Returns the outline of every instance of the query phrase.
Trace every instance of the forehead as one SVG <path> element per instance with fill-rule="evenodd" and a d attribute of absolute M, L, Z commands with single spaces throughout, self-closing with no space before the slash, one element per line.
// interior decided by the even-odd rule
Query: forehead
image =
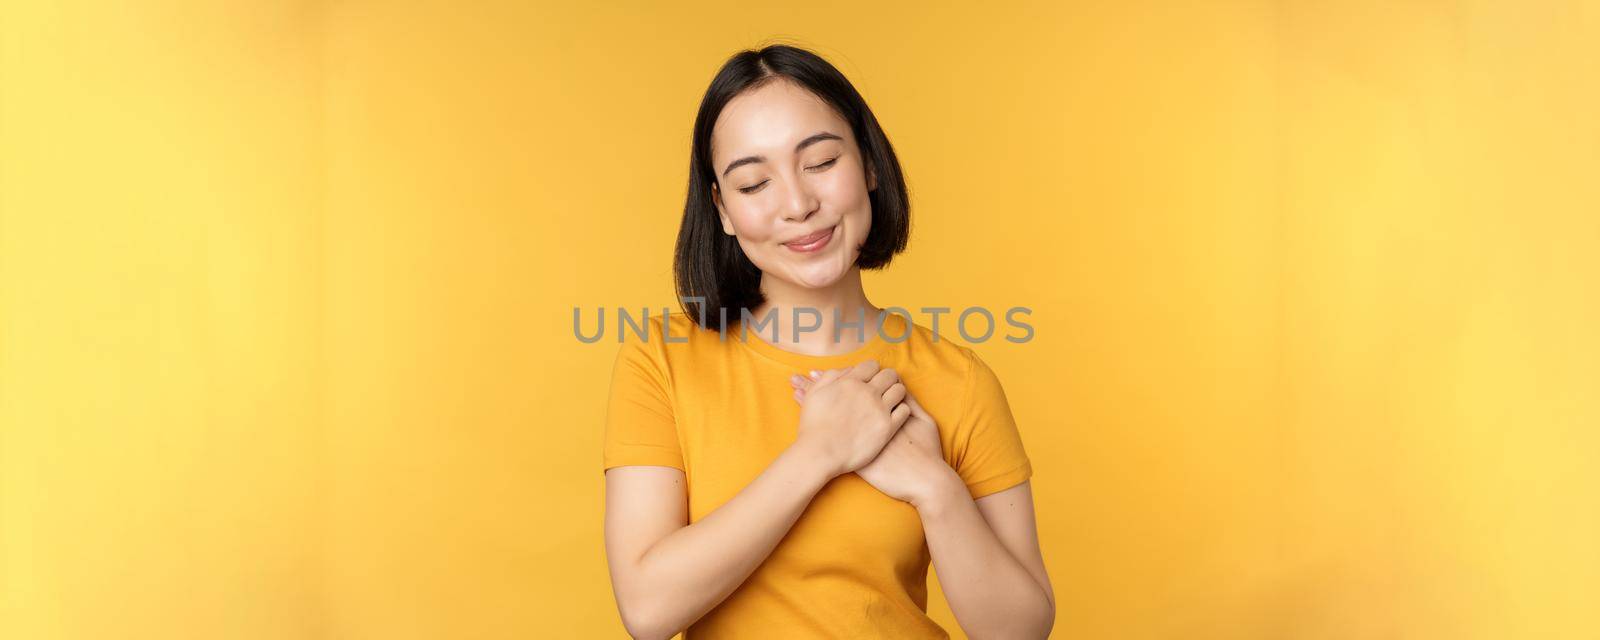
<path fill-rule="evenodd" d="M 835 133 L 849 141 L 851 134 L 848 124 L 825 101 L 790 81 L 780 78 L 761 87 L 741 94 L 728 102 L 713 125 L 711 143 L 712 156 L 717 163 L 727 156 L 787 151 L 806 136 L 825 130 Z"/>

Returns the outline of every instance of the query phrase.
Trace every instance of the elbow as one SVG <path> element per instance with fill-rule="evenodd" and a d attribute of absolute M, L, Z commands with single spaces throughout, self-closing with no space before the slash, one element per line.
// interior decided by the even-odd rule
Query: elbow
<path fill-rule="evenodd" d="M 993 627 L 980 629 L 963 627 L 969 638 L 976 640 L 1002 639 L 1007 640 L 1032 640 L 1048 638 L 1053 630 L 1055 619 L 1055 606 L 1052 598 L 1042 598 L 1038 605 L 1011 611 L 1000 620 L 995 620 Z"/>
<path fill-rule="evenodd" d="M 619 601 L 619 609 L 624 627 L 629 636 L 636 640 L 669 640 L 679 631 L 671 621 L 650 603 L 642 602 L 636 598 L 629 601 Z"/>
<path fill-rule="evenodd" d="M 1017 637 L 1028 638 L 1048 638 L 1052 632 L 1056 618 L 1056 603 L 1054 593 L 1047 585 L 1040 591 L 1031 615 L 1023 618 L 1029 621 L 1028 630 L 1019 633 Z"/>
<path fill-rule="evenodd" d="M 675 609 L 676 604 L 666 595 L 670 591 L 652 583 L 643 572 L 640 566 L 636 564 L 618 568 L 613 573 L 613 592 L 624 629 L 630 637 L 636 640 L 669 640 L 683 629 Z"/>
<path fill-rule="evenodd" d="M 1039 613 L 1034 627 L 1036 631 L 1027 635 L 1027 637 L 1038 638 L 1047 638 L 1051 635 L 1054 625 L 1056 613 L 1055 603 L 1053 597 L 1047 596 L 1042 609 Z"/>
<path fill-rule="evenodd" d="M 1056 607 L 1053 598 L 1049 603 L 1046 614 L 1042 622 L 1042 631 L 1038 637 L 1043 638 L 1047 638 L 1052 634 L 1056 616 Z"/>
<path fill-rule="evenodd" d="M 992 637 L 1003 638 L 1013 638 L 1021 640 L 1029 640 L 1044 639 L 1050 637 L 1054 624 L 1054 612 L 1052 608 L 1039 612 L 1034 616 L 1015 619 L 1013 626 L 1008 630 L 997 633 Z M 975 638 L 980 636 L 971 636 Z"/>

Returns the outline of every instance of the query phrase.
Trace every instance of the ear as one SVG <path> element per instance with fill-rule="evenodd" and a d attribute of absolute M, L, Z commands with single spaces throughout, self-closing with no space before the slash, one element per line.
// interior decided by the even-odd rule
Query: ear
<path fill-rule="evenodd" d="M 723 230 L 726 235 L 735 235 L 733 227 L 724 207 L 718 185 L 714 183 L 711 188 L 712 190 L 712 198 L 718 212 L 718 214 Z"/>
<path fill-rule="evenodd" d="M 870 192 L 875 190 L 877 186 L 876 176 L 872 166 L 867 166 L 867 177 L 868 191 Z"/>

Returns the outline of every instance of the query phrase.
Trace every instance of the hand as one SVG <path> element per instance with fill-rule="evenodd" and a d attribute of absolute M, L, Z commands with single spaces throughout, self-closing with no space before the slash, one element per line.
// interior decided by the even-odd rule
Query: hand
<path fill-rule="evenodd" d="M 902 405 L 905 389 L 892 369 L 881 369 L 875 360 L 867 360 L 851 368 L 834 370 L 811 381 L 809 385 L 809 400 L 802 404 L 796 445 L 814 452 L 823 459 L 833 476 L 856 471 L 875 457 L 910 415 L 910 407 Z"/>
<path fill-rule="evenodd" d="M 916 505 L 924 503 L 935 495 L 953 475 L 953 471 L 944 460 L 936 422 L 911 395 L 905 393 L 902 405 L 910 410 L 910 415 L 876 457 L 856 471 L 859 476 L 888 496 Z M 815 392 L 818 381 L 838 374 L 839 370 L 819 372 L 816 379 L 797 375 L 791 378 L 796 400 L 804 406 Z"/>

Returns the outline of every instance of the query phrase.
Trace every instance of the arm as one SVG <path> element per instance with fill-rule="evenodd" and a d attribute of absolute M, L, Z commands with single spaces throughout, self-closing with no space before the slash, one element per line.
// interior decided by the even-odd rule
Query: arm
<path fill-rule="evenodd" d="M 1054 596 L 1044 565 L 1037 536 L 1030 483 L 1026 482 L 975 500 L 961 476 L 942 458 L 938 427 L 932 418 L 909 393 L 903 399 L 913 415 L 872 462 L 855 472 L 888 496 L 908 502 L 918 509 L 937 575 L 960 625 L 972 638 L 1047 638 L 1054 621 Z M 806 404 L 811 385 L 799 377 L 794 382 L 796 400 Z M 989 389 L 998 390 L 997 382 Z"/>
<path fill-rule="evenodd" d="M 869 360 L 818 383 L 815 402 L 802 409 L 796 440 L 736 496 L 693 524 L 689 524 L 684 473 L 675 467 L 623 465 L 607 469 L 605 532 L 607 555 L 614 591 L 626 630 L 636 638 L 667 638 L 690 625 L 729 596 L 766 559 L 826 483 L 869 462 L 907 418 L 910 409 L 899 404 L 906 391 L 891 370 L 881 375 L 876 361 Z"/>
<path fill-rule="evenodd" d="M 626 630 L 635 638 L 668 638 L 698 619 L 732 593 L 774 549 L 815 495 L 832 477 L 819 457 L 791 446 L 736 496 L 694 524 L 689 525 L 684 472 L 671 467 L 627 466 L 606 470 L 605 548 L 615 595 Z"/>
<path fill-rule="evenodd" d="M 948 470 L 939 490 L 914 506 L 918 507 L 936 574 L 946 597 L 963 630 L 973 639 L 1004 638 L 1046 638 L 1049 634 L 1055 618 L 1055 599 L 1044 565 L 1037 537 L 1030 483 L 1025 483 L 975 500 L 953 470 Z"/>

